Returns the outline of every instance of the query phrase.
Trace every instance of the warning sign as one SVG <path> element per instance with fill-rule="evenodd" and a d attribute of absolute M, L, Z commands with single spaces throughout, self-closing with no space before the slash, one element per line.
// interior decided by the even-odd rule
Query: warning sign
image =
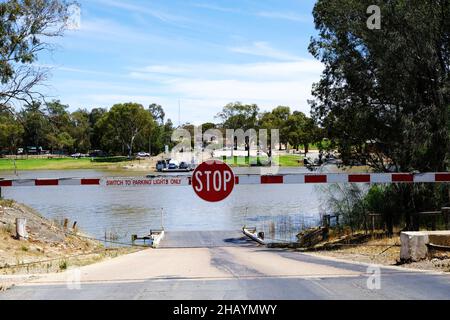
<path fill-rule="evenodd" d="M 104 185 L 108 187 L 132 187 L 153 186 L 177 186 L 188 185 L 188 181 L 182 177 L 157 177 L 155 178 L 109 178 L 104 180 Z"/>
<path fill-rule="evenodd" d="M 208 161 L 201 164 L 194 172 L 192 180 L 192 185 L 196 194 L 202 199 L 209 202 L 218 202 L 226 199 L 233 191 L 235 184 L 235 175 L 228 165 L 220 161 Z"/>

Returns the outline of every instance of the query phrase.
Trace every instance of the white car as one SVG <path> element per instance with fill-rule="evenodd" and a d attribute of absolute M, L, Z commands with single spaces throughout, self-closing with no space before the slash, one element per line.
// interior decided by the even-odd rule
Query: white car
<path fill-rule="evenodd" d="M 83 154 L 79 153 L 74 153 L 76 154 L 72 154 L 71 157 L 75 159 L 78 159 L 83 157 Z"/>
<path fill-rule="evenodd" d="M 145 152 L 139 152 L 138 154 L 137 152 L 137 157 L 140 158 L 145 158 L 150 157 L 150 154 Z"/>
<path fill-rule="evenodd" d="M 180 163 L 178 161 L 174 160 L 170 160 L 169 163 L 168 169 L 171 170 L 175 170 L 179 169 Z"/>

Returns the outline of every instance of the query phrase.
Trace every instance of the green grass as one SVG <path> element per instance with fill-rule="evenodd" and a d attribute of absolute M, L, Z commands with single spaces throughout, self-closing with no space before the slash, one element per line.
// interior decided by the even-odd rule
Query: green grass
<path fill-rule="evenodd" d="M 299 155 L 283 155 L 279 157 L 279 166 L 284 167 L 302 167 L 304 166 L 303 161 L 304 157 Z"/>
<path fill-rule="evenodd" d="M 54 170 L 89 169 L 106 169 L 111 168 L 111 163 L 97 163 L 91 162 L 90 158 L 77 159 L 65 158 L 58 158 L 54 159 L 32 159 L 16 160 L 16 170 Z M 0 159 L 0 171 L 12 171 L 15 169 L 14 165 L 14 161 L 10 159 Z M 113 166 L 119 167 L 121 163 L 115 163 Z"/>
<path fill-rule="evenodd" d="M 66 170 L 89 169 L 105 169 L 120 170 L 124 165 L 131 164 L 128 161 L 115 163 L 104 162 L 92 162 L 90 158 L 75 159 L 67 158 L 41 159 L 29 158 L 31 159 L 16 160 L 16 169 L 20 171 L 47 170 Z M 298 155 L 281 155 L 278 161 L 278 165 L 282 167 L 298 167 L 303 166 L 303 157 Z M 228 158 L 223 161 L 234 167 L 245 167 L 249 166 L 249 157 L 234 157 L 234 159 Z M 14 171 L 14 161 L 10 159 L 0 159 L 0 171 Z M 256 157 L 251 157 L 252 162 L 258 161 Z"/>
<path fill-rule="evenodd" d="M 298 155 L 281 155 L 278 159 L 277 164 L 282 167 L 303 167 L 303 157 Z M 234 158 L 228 158 L 220 159 L 227 164 L 233 167 L 245 167 L 249 166 L 249 162 L 256 163 L 260 164 L 258 157 L 239 157 L 235 156 Z M 267 158 L 261 160 L 266 160 L 267 162 Z"/>

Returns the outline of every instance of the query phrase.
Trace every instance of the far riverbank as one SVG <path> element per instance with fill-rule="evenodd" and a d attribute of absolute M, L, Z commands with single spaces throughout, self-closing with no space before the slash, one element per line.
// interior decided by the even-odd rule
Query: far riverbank
<path fill-rule="evenodd" d="M 161 158 L 160 156 L 148 159 L 116 162 L 95 162 L 88 158 L 73 159 L 68 157 L 58 158 L 39 158 L 17 159 L 6 158 L 0 159 L 0 173 L 4 172 L 27 171 L 50 170 L 91 170 L 132 171 L 155 172 L 156 162 Z M 303 167 L 303 157 L 299 155 L 281 155 L 279 158 L 279 163 L 280 167 L 291 168 L 298 168 Z M 237 163 L 247 163 L 250 161 L 246 160 L 247 161 L 236 161 L 236 163 L 230 162 L 229 164 L 233 167 L 238 167 L 247 166 L 249 165 L 238 165 Z"/>

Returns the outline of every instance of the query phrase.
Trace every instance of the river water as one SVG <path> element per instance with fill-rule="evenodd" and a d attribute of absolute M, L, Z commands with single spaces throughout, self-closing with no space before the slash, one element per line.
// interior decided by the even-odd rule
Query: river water
<path fill-rule="evenodd" d="M 319 214 L 320 200 L 318 187 L 313 185 L 251 185 L 247 186 L 237 186 L 230 197 L 222 202 L 213 204 L 205 202 L 197 197 L 191 187 L 152 187 L 109 188 L 102 186 L 31 187 L 3 188 L 3 196 L 31 206 L 47 218 L 60 221 L 67 217 L 72 222 L 77 221 L 79 228 L 84 232 L 98 238 L 110 237 L 122 241 L 129 241 L 132 234 L 147 235 L 151 229 L 165 228 L 170 231 L 219 231 L 239 230 L 245 225 L 258 228 L 259 231 L 264 231 L 267 238 L 286 241 L 295 239 L 295 235 L 303 228 L 315 225 L 320 221 Z M 44 178 L 65 178 L 69 177 L 84 178 L 110 176 L 116 176 L 120 173 L 91 170 L 75 170 L 73 171 L 44 171 L 22 172 L 17 176 L 2 174 L 3 178 L 23 179 Z M 143 174 L 126 172 L 125 176 L 143 176 Z M 306 172 L 301 169 L 294 169 L 294 172 Z"/>

